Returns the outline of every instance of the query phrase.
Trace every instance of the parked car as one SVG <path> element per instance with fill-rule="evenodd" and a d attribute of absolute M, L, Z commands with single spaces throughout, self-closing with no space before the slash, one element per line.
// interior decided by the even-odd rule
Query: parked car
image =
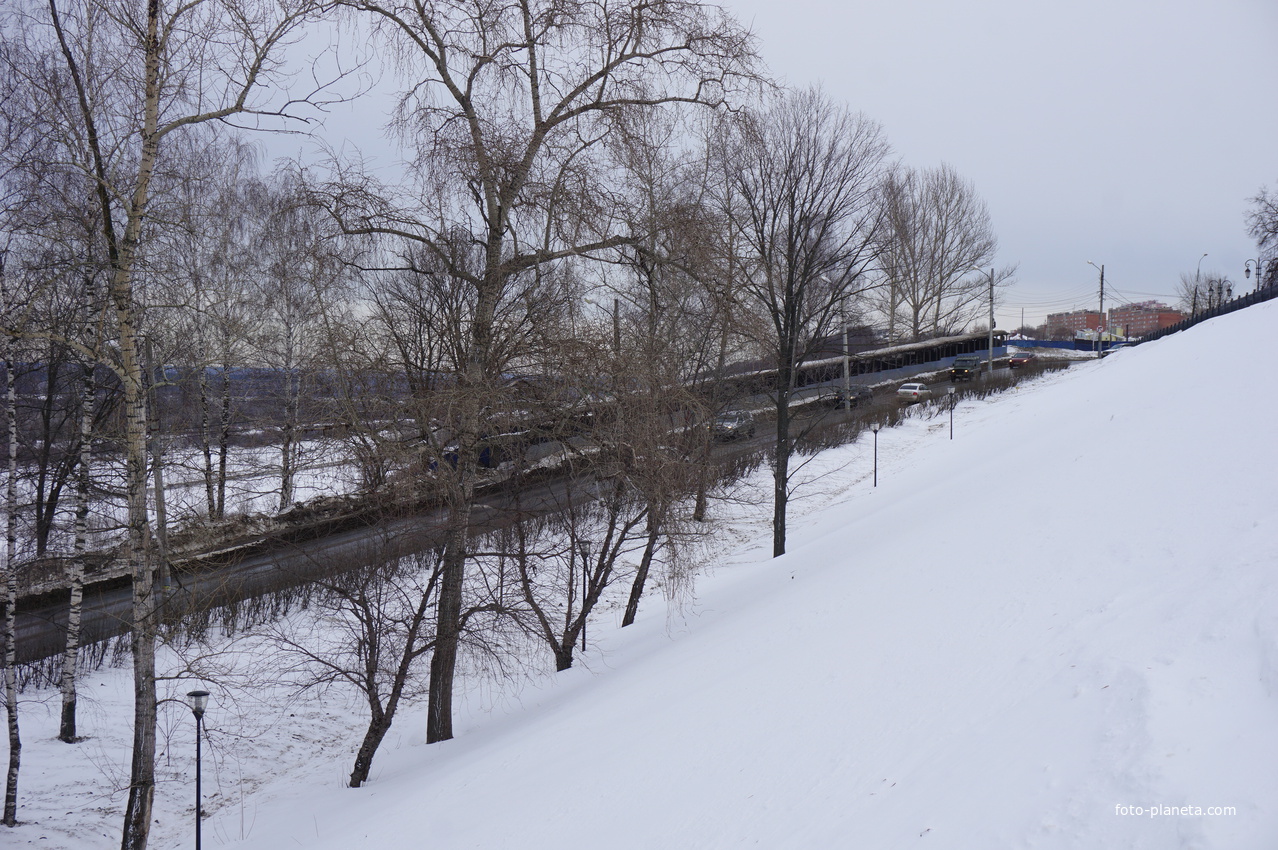
<path fill-rule="evenodd" d="M 1009 367 L 1018 367 L 1027 365 L 1035 359 L 1035 355 L 1030 352 L 1026 352 L 1022 351 L 1010 356 L 1008 362 Z"/>
<path fill-rule="evenodd" d="M 925 400 L 931 397 L 932 393 L 926 384 L 920 383 L 906 383 L 901 386 L 896 393 L 898 400 L 908 403 L 912 403 Z"/>
<path fill-rule="evenodd" d="M 854 408 L 862 405 L 871 403 L 873 399 L 873 392 L 869 387 L 858 385 L 850 385 L 847 391 L 846 396 L 849 403 L 848 406 Z M 829 407 L 837 409 L 844 407 L 845 393 L 843 387 L 836 387 L 826 390 L 820 397 L 820 402 Z"/>
<path fill-rule="evenodd" d="M 748 411 L 727 411 L 718 415 L 713 422 L 711 428 L 712 437 L 716 440 L 725 441 L 743 438 L 754 437 L 756 425 L 753 417 Z"/>
<path fill-rule="evenodd" d="M 977 355 L 960 355 L 953 361 L 949 377 L 952 382 L 965 381 L 971 381 L 978 378 L 981 370 L 981 358 Z"/>

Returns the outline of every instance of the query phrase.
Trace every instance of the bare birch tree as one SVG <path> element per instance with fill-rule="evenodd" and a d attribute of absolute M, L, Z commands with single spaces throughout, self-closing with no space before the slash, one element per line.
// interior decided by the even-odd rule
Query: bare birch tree
<path fill-rule="evenodd" d="M 17 826 L 18 781 L 20 770 L 22 745 L 19 727 L 16 672 L 16 611 L 18 596 L 17 566 L 15 562 L 16 530 L 17 425 L 13 351 L 16 343 L 10 335 L 0 342 L 3 347 L 3 363 L 6 387 L 4 413 L 8 455 L 3 513 L 5 518 L 6 540 L 0 555 L 5 583 L 3 635 L 4 673 L 4 698 L 6 711 L 9 754 L 6 778 L 3 824 L 10 827 Z M 10 293 L 5 274 L 6 250 L 0 253 L 0 309 L 4 310 L 7 319 L 14 312 L 9 302 Z"/>
<path fill-rule="evenodd" d="M 341 297 L 338 261 L 323 240 L 324 228 L 315 220 L 320 211 L 305 204 L 295 175 L 286 171 L 275 174 L 261 189 L 261 227 L 253 247 L 260 269 L 256 277 L 261 291 L 256 302 L 262 305 L 260 337 L 256 347 L 262 361 L 282 383 L 278 389 L 278 414 L 271 419 L 279 434 L 279 511 L 287 510 L 295 500 L 295 480 L 301 459 L 301 424 L 304 393 L 314 388 L 309 378 L 314 372 L 321 316 L 328 302 Z"/>
<path fill-rule="evenodd" d="M 307 0 L 204 0 L 172 5 L 155 0 L 144 5 L 114 0 L 54 0 L 22 6 L 19 25 L 32 62 L 60 65 L 61 90 L 48 91 L 50 112 L 35 122 L 57 136 L 69 160 L 81 167 L 94 190 L 98 222 L 110 269 L 106 292 L 113 316 L 114 367 L 121 380 L 126 427 L 127 557 L 133 577 L 132 649 L 135 684 L 133 756 L 122 840 L 124 850 L 143 850 L 151 824 L 156 736 L 155 650 L 158 603 L 152 565 L 147 553 L 148 523 L 146 485 L 147 464 L 145 386 L 139 336 L 142 313 L 137 281 L 151 233 L 148 218 L 157 184 L 172 177 L 167 147 L 179 136 L 228 119 L 282 114 L 287 99 L 272 102 L 264 93 L 280 69 L 278 54 L 315 7 Z"/>
<path fill-rule="evenodd" d="M 24 97 L 20 67 L 22 52 L 13 41 L 0 37 L 0 201 L 0 239 L 4 240 L 0 248 L 0 309 L 5 333 L 2 340 L 6 388 L 13 386 L 16 310 L 10 302 L 10 289 L 7 271 L 15 215 L 21 212 L 20 193 L 14 189 L 15 165 L 35 143 L 36 131 L 22 119 Z M 12 552 L 7 544 L 0 551 L 0 577 L 4 582 L 2 620 L 0 628 L 4 701 L 9 755 L 6 771 L 4 805 L 0 823 L 9 827 L 17 826 L 18 793 L 22 746 L 19 722 L 16 659 L 16 611 L 18 596 L 18 575 Z M 17 509 L 13 480 L 16 476 L 16 399 L 11 400 L 6 392 L 5 417 L 9 457 L 7 471 L 10 480 L 2 510 L 7 529 Z"/>
<path fill-rule="evenodd" d="M 64 555 L 69 599 L 60 685 L 62 705 L 59 739 L 76 741 L 76 671 L 79 654 L 79 631 L 92 481 L 90 471 L 92 439 L 114 408 L 114 393 L 101 387 L 97 364 L 101 350 L 103 306 L 100 295 L 105 267 L 101 241 L 94 223 L 93 187 L 45 123 L 68 88 L 53 65 L 33 63 L 27 47 L 8 43 L 3 50 L 3 73 L 8 85 L 17 86 L 15 96 L 6 98 L 6 119 L 25 128 L 19 143 L 4 145 L 6 203 L 4 224 L 11 245 L 19 246 L 10 269 L 26 294 L 22 308 L 10 310 L 4 323 L 6 330 L 26 336 L 41 352 L 26 358 L 37 362 L 32 375 L 43 383 L 39 400 L 14 411 L 26 424 L 25 446 L 33 515 L 31 525 L 36 558 L 52 552 Z M 69 488 L 73 527 L 69 554 L 65 545 L 65 499 Z"/>

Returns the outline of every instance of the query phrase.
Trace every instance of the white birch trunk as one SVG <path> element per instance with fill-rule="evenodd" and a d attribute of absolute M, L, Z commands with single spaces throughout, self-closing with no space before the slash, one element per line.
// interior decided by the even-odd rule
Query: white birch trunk
<path fill-rule="evenodd" d="M 77 683 L 83 591 L 87 545 L 87 523 L 91 477 L 91 453 L 93 390 L 93 365 L 87 363 L 83 368 L 80 402 L 80 449 L 73 505 L 75 520 L 73 555 L 68 564 L 67 576 L 70 592 L 65 649 L 63 655 L 60 686 L 62 702 L 59 739 L 70 744 L 77 740 L 76 706 L 77 700 Z"/>
<path fill-rule="evenodd" d="M 10 755 L 7 773 L 3 821 L 5 826 L 16 827 L 17 792 L 21 750 L 21 740 L 19 730 L 16 673 L 16 607 L 18 592 L 16 563 L 16 458 L 17 448 L 15 379 L 12 352 L 13 345 L 10 340 L 5 346 L 6 400 L 5 405 L 8 452 L 7 482 L 4 506 L 6 533 L 6 543 L 1 554 L 5 581 L 4 648 L 4 685 Z M 0 293 L 0 300 L 7 301 L 7 295 Z"/>

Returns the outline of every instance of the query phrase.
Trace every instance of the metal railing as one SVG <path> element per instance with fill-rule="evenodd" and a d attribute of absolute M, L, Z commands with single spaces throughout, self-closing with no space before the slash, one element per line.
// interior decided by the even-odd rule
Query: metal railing
<path fill-rule="evenodd" d="M 1141 338 L 1135 344 L 1151 341 L 1185 330 L 1203 321 L 1273 299 L 1278 298 L 1278 281 L 1271 281 L 1269 284 L 1250 293 L 1224 302 L 1210 309 L 1185 319 L 1175 324 L 1159 330 Z"/>

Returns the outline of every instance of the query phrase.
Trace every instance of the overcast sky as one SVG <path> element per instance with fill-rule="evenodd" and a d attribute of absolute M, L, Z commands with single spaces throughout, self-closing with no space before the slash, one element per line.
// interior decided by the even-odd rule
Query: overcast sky
<path fill-rule="evenodd" d="M 1106 305 L 1157 298 L 1171 302 L 1181 272 L 1209 271 L 1225 274 L 1241 294 L 1255 285 L 1243 277 L 1244 261 L 1257 255 L 1243 223 L 1249 200 L 1266 184 L 1278 189 L 1278 108 L 1274 108 L 1278 66 L 1278 0 L 753 0 L 720 0 L 756 33 L 771 74 L 796 88 L 819 82 L 829 94 L 881 123 L 899 158 L 917 168 L 949 163 L 971 181 L 988 203 L 1000 244 L 998 265 L 1020 264 L 1016 283 L 1003 294 L 996 324 L 1008 328 L 1041 322 L 1047 313 L 1097 306 L 1098 273 L 1088 260 L 1106 268 Z M 364 150 L 387 166 L 393 161 L 377 155 L 382 119 L 362 100 L 360 118 L 342 118 L 337 110 L 320 134 L 332 142 L 365 140 Z M 271 144 L 278 156 L 294 141 Z"/>
<path fill-rule="evenodd" d="M 819 82 L 833 95 L 881 123 L 902 161 L 919 168 L 947 162 L 972 181 L 988 203 L 1000 241 L 999 264 L 1019 263 L 1018 283 L 1006 293 L 997 326 L 1016 327 L 1023 306 L 1027 322 L 1037 323 L 1048 313 L 1097 304 L 1098 273 L 1087 261 L 1106 265 L 1106 301 L 1172 297 L 1180 272 L 1211 269 L 1235 281 L 1235 292 L 1250 291 L 1254 283 L 1243 278 L 1244 261 L 1257 255 L 1243 223 L 1248 201 L 1264 184 L 1278 188 L 1278 109 L 1274 106 L 1278 73 L 1278 0 L 877 0 L 868 3 L 827 0 L 724 0 L 756 32 L 771 72 L 796 87 Z"/>

